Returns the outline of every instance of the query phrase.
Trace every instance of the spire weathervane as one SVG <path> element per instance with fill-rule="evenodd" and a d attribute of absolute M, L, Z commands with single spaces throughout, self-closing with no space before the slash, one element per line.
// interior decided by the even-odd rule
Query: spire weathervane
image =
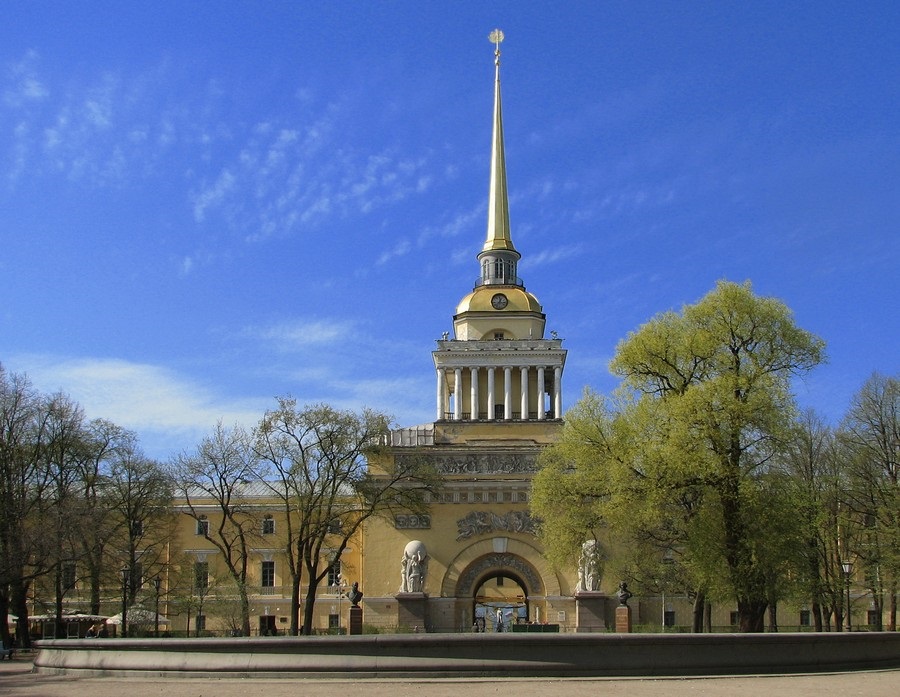
<path fill-rule="evenodd" d="M 494 29 L 489 35 L 489 40 L 495 44 L 495 61 L 498 66 L 499 64 L 500 48 L 500 44 L 504 40 L 504 36 L 503 32 L 499 29 Z"/>

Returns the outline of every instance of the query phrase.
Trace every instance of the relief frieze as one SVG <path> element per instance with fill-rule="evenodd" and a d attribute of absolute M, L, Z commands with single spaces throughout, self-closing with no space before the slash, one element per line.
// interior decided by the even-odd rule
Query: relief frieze
<path fill-rule="evenodd" d="M 423 514 L 402 514 L 394 516 L 394 521 L 395 529 L 431 529 L 431 516 Z"/>
<path fill-rule="evenodd" d="M 429 459 L 440 474 L 451 475 L 528 474 L 537 472 L 537 452 L 531 453 L 467 453 L 463 454 L 445 453 L 434 453 L 429 455 Z M 405 457 L 418 457 L 422 455 L 399 453 L 396 456 L 401 467 L 405 465 L 403 461 Z"/>
<path fill-rule="evenodd" d="M 473 511 L 457 521 L 458 531 L 457 541 L 495 532 L 503 532 L 529 534 L 533 536 L 537 536 L 537 520 L 527 511 L 510 511 L 502 515 L 486 511 Z"/>

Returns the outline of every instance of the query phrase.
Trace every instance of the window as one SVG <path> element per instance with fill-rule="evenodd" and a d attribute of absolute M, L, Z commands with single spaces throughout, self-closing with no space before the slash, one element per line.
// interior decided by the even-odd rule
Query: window
<path fill-rule="evenodd" d="M 328 625 L 329 629 L 336 629 L 340 628 L 340 616 L 337 614 L 328 614 Z"/>
<path fill-rule="evenodd" d="M 143 522 L 139 520 L 134 520 L 136 521 L 132 521 L 131 528 L 131 538 L 139 538 L 143 536 Z"/>
<path fill-rule="evenodd" d="M 209 530 L 209 522 L 206 516 L 202 515 L 197 521 L 196 534 L 202 536 L 208 536 Z"/>
<path fill-rule="evenodd" d="M 275 583 L 275 561 L 263 561 L 261 564 L 261 586 L 268 588 L 274 587 Z"/>
<path fill-rule="evenodd" d="M 266 535 L 275 533 L 275 523 L 274 519 L 271 515 L 267 515 L 262 522 L 262 534 Z"/>
<path fill-rule="evenodd" d="M 198 591 L 203 591 L 208 588 L 209 584 L 208 562 L 204 561 L 196 561 L 194 567 L 194 588 Z"/>
<path fill-rule="evenodd" d="M 739 624 L 740 616 L 737 611 L 730 611 L 730 623 L 732 626 L 736 626 Z"/>
<path fill-rule="evenodd" d="M 198 632 L 206 630 L 206 615 L 199 614 L 196 618 L 196 629 Z"/>
<path fill-rule="evenodd" d="M 494 332 L 494 340 L 503 340 L 504 338 L 504 333 L 502 332 Z"/>
<path fill-rule="evenodd" d="M 799 624 L 800 626 L 807 627 L 811 625 L 811 617 L 810 610 L 805 609 L 800 611 Z"/>
<path fill-rule="evenodd" d="M 339 559 L 334 561 L 328 571 L 328 575 L 327 582 L 328 586 L 335 587 L 340 585 L 341 579 L 341 561 Z"/>
<path fill-rule="evenodd" d="M 328 532 L 331 534 L 338 534 L 342 531 L 343 527 L 343 521 L 340 519 L 335 519 L 328 522 Z"/>
<path fill-rule="evenodd" d="M 63 589 L 66 590 L 75 589 L 77 577 L 76 573 L 77 571 L 75 562 L 67 562 L 62 565 L 61 574 L 61 580 Z"/>
<path fill-rule="evenodd" d="M 675 619 L 676 619 L 674 610 L 664 610 L 664 627 L 675 627 Z"/>

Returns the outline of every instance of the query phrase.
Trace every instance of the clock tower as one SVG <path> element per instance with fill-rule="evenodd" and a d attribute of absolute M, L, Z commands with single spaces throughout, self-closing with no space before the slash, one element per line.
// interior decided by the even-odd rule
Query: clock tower
<path fill-rule="evenodd" d="M 555 333 L 546 339 L 543 307 L 518 276 L 519 253 L 513 243 L 510 229 L 499 76 L 501 31 L 496 30 L 488 37 L 495 45 L 494 107 L 486 240 L 477 255 L 480 273 L 474 286 L 455 307 L 452 331 L 441 337 L 432 353 L 436 380 L 436 411 L 433 423 L 392 431 L 385 459 L 401 466 L 405 460 L 428 463 L 443 478 L 438 490 L 425 494 L 430 507 L 428 515 L 395 515 L 393 521 L 379 519 L 367 522 L 363 547 L 364 585 L 367 593 L 366 622 L 376 625 L 433 631 L 508 631 L 515 625 L 573 616 L 576 576 L 555 570 L 545 558 L 529 508 L 531 485 L 541 450 L 558 439 L 562 426 L 562 373 L 567 355 Z"/>
<path fill-rule="evenodd" d="M 558 338 L 544 339 L 545 315 L 537 298 L 526 290 L 517 268 L 521 256 L 513 244 L 510 228 L 500 86 L 500 44 L 502 31 L 490 35 L 496 44 L 492 146 L 486 241 L 477 257 L 480 267 L 480 275 L 473 290 L 459 302 L 453 320 L 453 338 L 441 340 L 433 354 L 437 377 L 437 421 L 526 421 L 559 419 L 562 409 L 561 377 L 566 355 Z"/>

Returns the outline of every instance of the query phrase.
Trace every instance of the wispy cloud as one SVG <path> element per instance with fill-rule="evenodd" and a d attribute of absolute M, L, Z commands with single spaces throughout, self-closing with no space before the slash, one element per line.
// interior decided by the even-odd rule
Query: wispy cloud
<path fill-rule="evenodd" d="M 206 433 L 219 421 L 252 425 L 262 413 L 264 401 L 251 399 L 233 400 L 205 386 L 163 367 L 117 359 L 91 358 L 71 358 L 52 355 L 25 355 L 13 357 L 9 362 L 14 372 L 25 372 L 40 391 L 50 393 L 60 390 L 68 394 L 83 407 L 89 418 L 107 418 L 126 428 L 172 441 L 183 441 Z"/>
<path fill-rule="evenodd" d="M 568 246 L 546 249 L 536 254 L 531 252 L 527 257 L 523 258 L 521 266 L 524 268 L 532 268 L 554 263 L 575 257 L 580 254 L 582 249 L 581 245 L 572 245 Z"/>
<path fill-rule="evenodd" d="M 323 345 L 329 345 L 342 341 L 352 334 L 353 326 L 351 322 L 345 321 L 303 320 L 294 320 L 265 326 L 249 326 L 243 332 L 244 336 L 265 342 L 277 351 L 283 353 L 288 353 L 305 350 L 311 347 L 319 347 Z"/>

